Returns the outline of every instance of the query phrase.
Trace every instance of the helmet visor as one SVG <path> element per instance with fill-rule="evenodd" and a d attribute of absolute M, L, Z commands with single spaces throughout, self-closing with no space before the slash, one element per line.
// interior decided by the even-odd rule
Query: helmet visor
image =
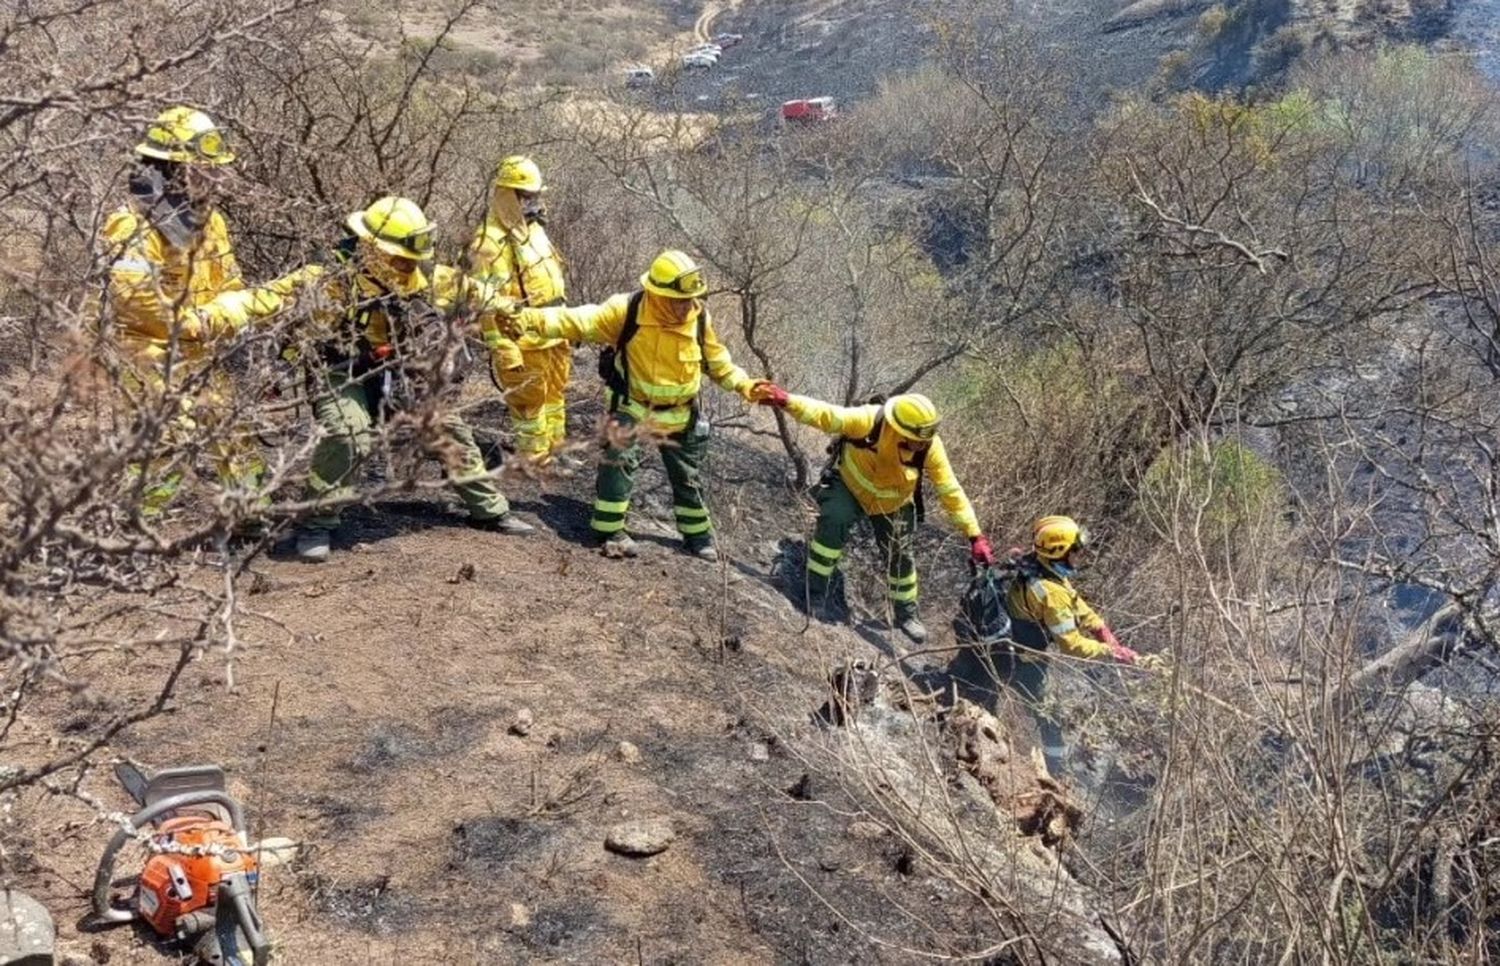
<path fill-rule="evenodd" d="M 937 434 L 939 422 L 935 420 L 922 425 L 912 426 L 905 423 L 892 411 L 891 418 L 901 434 L 924 445 L 929 444 Z"/>
<path fill-rule="evenodd" d="M 693 297 L 701 293 L 705 289 L 701 270 L 696 268 L 682 274 L 667 282 L 657 281 L 656 283 L 659 287 L 674 292 L 679 293 L 684 297 Z"/>
<path fill-rule="evenodd" d="M 147 143 L 164 154 L 186 154 L 193 160 L 215 164 L 224 163 L 234 158 L 222 133 L 217 127 L 198 132 L 185 140 L 172 137 L 169 133 L 159 128 L 152 128 L 147 134 Z"/>
<path fill-rule="evenodd" d="M 364 223 L 374 239 L 400 250 L 402 255 L 420 260 L 424 260 L 432 255 L 434 245 L 432 227 L 426 226 L 403 234 L 390 230 L 390 226 L 382 226 L 385 230 L 375 231 L 371 227 L 369 218 L 365 218 Z"/>

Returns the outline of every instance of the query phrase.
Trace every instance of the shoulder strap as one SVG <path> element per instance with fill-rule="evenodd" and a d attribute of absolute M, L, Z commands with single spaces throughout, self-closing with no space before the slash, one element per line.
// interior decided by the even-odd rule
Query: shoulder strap
<path fill-rule="evenodd" d="M 700 308 L 696 326 L 695 336 L 700 353 L 700 366 L 703 373 L 708 374 L 708 364 L 706 352 L 706 330 L 709 323 L 708 311 L 706 305 Z"/>
<path fill-rule="evenodd" d="M 524 274 L 525 267 L 522 262 L 520 247 L 514 235 L 507 231 L 506 236 L 512 257 L 512 268 L 517 286 L 521 294 L 521 304 L 530 306 L 530 297 L 525 285 Z"/>
<path fill-rule="evenodd" d="M 624 359 L 627 346 L 639 330 L 639 314 L 644 295 L 644 291 L 637 291 L 629 299 L 624 324 L 616 342 L 615 347 L 620 359 Z"/>
<path fill-rule="evenodd" d="M 884 411 L 883 406 L 877 413 L 871 429 L 863 438 L 845 437 L 848 443 L 862 449 L 873 449 L 877 446 L 884 427 Z M 885 401 L 885 397 L 879 393 L 866 399 L 865 405 L 879 405 Z"/>
<path fill-rule="evenodd" d="M 645 293 L 639 290 L 630 296 L 623 325 L 614 345 L 603 350 L 600 357 L 600 372 L 610 390 L 610 402 L 609 409 L 612 414 L 629 396 L 630 387 L 628 345 L 639 330 L 639 312 Z"/>

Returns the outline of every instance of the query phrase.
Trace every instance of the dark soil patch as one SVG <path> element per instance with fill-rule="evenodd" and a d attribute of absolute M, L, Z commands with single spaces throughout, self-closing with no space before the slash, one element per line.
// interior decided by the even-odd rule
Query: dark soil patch
<path fill-rule="evenodd" d="M 454 827 L 450 836 L 451 850 L 450 865 L 470 876 L 485 876 L 505 870 L 518 859 L 541 851 L 554 837 L 557 828 L 546 821 L 495 816 L 486 816 L 463 821 Z"/>
<path fill-rule="evenodd" d="M 307 883 L 310 895 L 317 908 L 338 923 L 374 936 L 391 936 L 409 930 L 425 916 L 425 910 L 417 899 L 391 887 L 387 876 L 380 876 L 349 883 L 332 883 L 319 876 L 310 876 Z"/>
<path fill-rule="evenodd" d="M 472 745 L 484 731 L 484 722 L 469 710 L 456 708 L 444 708 L 434 715 L 429 727 L 419 727 L 403 721 L 386 721 L 376 725 L 365 745 L 349 762 L 348 768 L 357 774 L 368 774 L 422 760 L 443 758 L 460 753 Z"/>

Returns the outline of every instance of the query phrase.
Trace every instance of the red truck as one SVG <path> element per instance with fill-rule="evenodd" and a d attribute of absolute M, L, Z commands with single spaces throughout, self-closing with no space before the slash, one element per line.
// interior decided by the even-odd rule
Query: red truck
<path fill-rule="evenodd" d="M 781 117 L 783 121 L 828 121 L 837 117 L 837 106 L 833 97 L 824 96 L 813 98 L 788 100 L 781 105 Z"/>

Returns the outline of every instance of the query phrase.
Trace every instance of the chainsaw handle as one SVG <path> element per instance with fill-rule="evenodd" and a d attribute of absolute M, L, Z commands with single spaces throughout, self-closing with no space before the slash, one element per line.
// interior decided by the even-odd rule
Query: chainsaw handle
<path fill-rule="evenodd" d="M 215 804 L 224 808 L 230 816 L 233 829 L 241 832 L 245 830 L 243 810 L 236 801 L 223 791 L 195 791 L 167 797 L 143 808 L 129 819 L 130 829 L 122 828 L 116 831 L 102 854 L 95 876 L 92 894 L 93 922 L 100 924 L 118 924 L 133 921 L 136 915 L 134 909 L 119 909 L 110 905 L 110 892 L 115 862 L 120 851 L 134 837 L 136 830 L 172 811 L 197 805 Z"/>
<path fill-rule="evenodd" d="M 264 932 L 263 923 L 256 909 L 247 877 L 241 872 L 221 880 L 216 898 L 215 933 L 219 947 L 228 962 L 243 963 L 240 937 L 249 948 L 254 966 L 265 966 L 270 962 L 271 944 Z"/>

